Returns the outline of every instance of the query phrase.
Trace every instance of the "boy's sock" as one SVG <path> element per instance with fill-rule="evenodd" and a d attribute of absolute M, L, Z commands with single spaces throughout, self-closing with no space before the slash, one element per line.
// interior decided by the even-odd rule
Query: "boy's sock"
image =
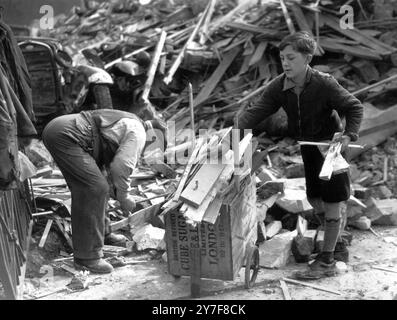
<path fill-rule="evenodd" d="M 324 241 L 322 251 L 325 252 L 333 252 L 339 236 L 341 220 L 340 218 L 335 219 L 327 218 L 325 220 L 324 237 Z"/>

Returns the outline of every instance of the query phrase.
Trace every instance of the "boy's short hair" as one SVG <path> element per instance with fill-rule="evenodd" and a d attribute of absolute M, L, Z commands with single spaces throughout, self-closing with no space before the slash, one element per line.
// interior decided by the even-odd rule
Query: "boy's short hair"
<path fill-rule="evenodd" d="M 295 51 L 299 52 L 303 54 L 309 54 L 313 55 L 316 49 L 316 42 L 313 38 L 308 32 L 304 31 L 300 31 L 290 35 L 284 37 L 279 45 L 279 50 L 281 51 L 282 50 L 289 45 L 291 45 Z"/>

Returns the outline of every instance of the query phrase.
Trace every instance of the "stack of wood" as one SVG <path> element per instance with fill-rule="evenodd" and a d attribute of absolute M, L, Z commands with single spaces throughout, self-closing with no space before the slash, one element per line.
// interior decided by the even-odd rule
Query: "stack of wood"
<path fill-rule="evenodd" d="M 163 211 L 163 215 L 179 206 L 187 222 L 193 225 L 205 221 L 214 224 L 217 219 L 221 206 L 229 192 L 233 188 L 240 188 L 240 182 L 244 181 L 244 178 L 252 173 L 248 163 L 244 163 L 243 158 L 245 152 L 252 148 L 251 144 L 252 134 L 248 134 L 240 141 L 234 143 L 234 148 L 231 148 L 231 127 L 220 131 L 217 135 L 213 135 L 211 138 L 201 137 L 195 142 L 194 147 L 184 171 L 179 182 L 177 189 L 169 201 L 162 206 Z M 243 163 L 244 170 L 239 166 Z"/>

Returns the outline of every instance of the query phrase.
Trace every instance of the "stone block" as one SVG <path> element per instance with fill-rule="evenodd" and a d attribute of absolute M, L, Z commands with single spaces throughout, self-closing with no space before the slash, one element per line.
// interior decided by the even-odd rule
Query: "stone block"
<path fill-rule="evenodd" d="M 151 224 L 147 224 L 138 230 L 133 237 L 133 239 L 136 243 L 136 248 L 140 251 L 148 249 L 164 250 L 164 242 L 165 230 L 160 228 L 153 227 Z"/>

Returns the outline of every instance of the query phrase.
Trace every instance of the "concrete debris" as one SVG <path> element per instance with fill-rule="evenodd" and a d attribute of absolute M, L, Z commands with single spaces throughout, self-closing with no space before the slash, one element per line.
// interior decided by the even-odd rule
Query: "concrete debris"
<path fill-rule="evenodd" d="M 67 286 L 70 289 L 74 291 L 79 291 L 83 290 L 88 289 L 89 283 L 89 276 L 90 272 L 86 270 L 84 271 L 80 271 L 79 273 L 75 273 L 71 281 Z"/>
<path fill-rule="evenodd" d="M 269 239 L 270 239 L 276 235 L 280 232 L 282 228 L 282 224 L 281 221 L 274 221 L 266 225 L 266 238 Z"/>
<path fill-rule="evenodd" d="M 337 261 L 336 264 L 336 269 L 338 274 L 342 274 L 348 272 L 348 268 L 346 264 L 347 263 L 345 263 L 341 261 Z"/>
<path fill-rule="evenodd" d="M 279 238 L 275 237 L 275 238 L 269 240 L 265 242 L 259 246 L 260 260 L 260 266 L 268 268 L 280 268 L 286 265 L 291 254 L 292 239 L 288 238 Z"/>
<path fill-rule="evenodd" d="M 136 243 L 136 246 L 139 251 L 149 249 L 164 250 L 164 242 L 165 230 L 160 228 L 154 227 L 150 224 L 147 224 L 137 231 L 133 237 L 133 239 Z"/>
<path fill-rule="evenodd" d="M 368 207 L 365 213 L 367 217 L 371 220 L 374 225 L 382 225 L 397 226 L 397 199 L 388 199 L 378 200 L 371 197 L 368 203 Z"/>
<path fill-rule="evenodd" d="M 369 230 L 371 227 L 371 220 L 365 216 L 362 216 L 356 220 L 350 221 L 348 221 L 348 225 L 356 228 L 362 230 Z"/>

